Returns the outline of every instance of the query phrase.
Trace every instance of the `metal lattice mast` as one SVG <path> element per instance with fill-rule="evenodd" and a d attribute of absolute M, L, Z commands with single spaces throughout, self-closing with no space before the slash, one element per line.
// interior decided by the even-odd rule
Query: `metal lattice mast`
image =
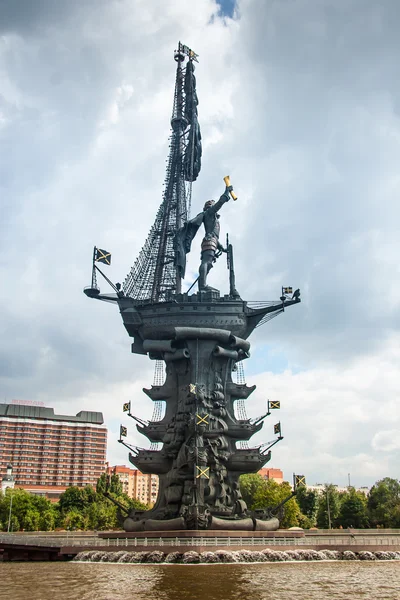
<path fill-rule="evenodd" d="M 153 386 L 162 386 L 165 380 L 164 367 L 164 362 L 161 360 L 155 360 L 155 368 L 154 375 Z M 154 405 L 153 414 L 151 420 L 152 422 L 156 421 L 160 421 L 162 417 L 162 411 L 163 405 L 162 401 L 154 401 Z"/>
<path fill-rule="evenodd" d="M 164 367 L 164 362 L 161 360 L 155 360 L 155 369 L 154 373 L 153 386 L 162 386 L 165 380 Z M 162 401 L 154 401 L 153 414 L 151 420 L 153 422 L 162 420 L 163 405 Z M 160 445 L 156 442 L 152 442 L 150 446 L 150 450 L 158 450 Z"/>
<path fill-rule="evenodd" d="M 155 368 L 154 375 L 153 386 L 161 386 L 163 385 L 165 381 L 165 377 L 164 362 L 163 360 L 156 360 L 155 363 Z"/>
<path fill-rule="evenodd" d="M 176 232 L 188 221 L 188 208 L 187 203 L 191 203 L 191 186 L 200 169 L 200 156 L 198 160 L 198 168 L 194 163 L 195 146 L 193 141 L 196 130 L 200 141 L 200 136 L 197 119 L 197 99 L 193 60 L 197 60 L 197 55 L 186 46 L 180 44 L 174 56 L 177 65 L 173 108 L 171 122 L 170 150 L 168 158 L 163 199 L 152 227 L 141 251 L 123 285 L 124 294 L 140 302 L 149 301 L 153 303 L 167 300 L 171 292 L 179 293 L 181 289 L 181 280 L 177 273 L 174 261 L 175 257 L 174 240 Z M 201 157 L 201 142 L 197 141 L 198 152 Z"/>
<path fill-rule="evenodd" d="M 246 411 L 245 403 L 244 399 L 238 399 L 235 406 L 236 410 L 237 418 L 239 420 L 246 420 L 248 419 Z M 238 385 L 245 385 L 245 377 L 243 365 L 242 360 L 236 363 L 236 377 Z"/>
<path fill-rule="evenodd" d="M 239 399 L 236 401 L 235 408 L 236 416 L 238 420 L 247 420 L 248 418 L 245 405 L 245 399 Z M 236 374 L 237 384 L 241 385 L 245 385 L 245 377 L 243 364 L 242 360 L 236 363 Z M 247 441 L 239 441 L 239 447 L 243 449 L 249 448 L 249 445 Z"/>

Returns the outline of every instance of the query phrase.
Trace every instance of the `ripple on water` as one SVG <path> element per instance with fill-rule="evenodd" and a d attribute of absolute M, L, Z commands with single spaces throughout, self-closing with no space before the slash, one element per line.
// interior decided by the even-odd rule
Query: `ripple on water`
<path fill-rule="evenodd" d="M 400 567 L 398 562 L 352 562 L 232 564 L 186 565 L 157 565 L 90 563 L 0 563 L 0 598 L 10 600 L 114 600 L 245 600 L 322 600 L 329 597 L 338 600 L 352 599 L 375 600 L 398 600 L 400 596 Z"/>

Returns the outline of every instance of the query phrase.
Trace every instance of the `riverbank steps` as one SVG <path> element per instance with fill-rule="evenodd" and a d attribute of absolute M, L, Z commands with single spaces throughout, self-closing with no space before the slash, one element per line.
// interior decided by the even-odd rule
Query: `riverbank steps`
<path fill-rule="evenodd" d="M 194 551 L 165 553 L 158 550 L 146 552 L 132 552 L 120 551 L 116 552 L 98 551 L 82 551 L 74 557 L 73 562 L 139 563 L 156 564 L 164 563 L 175 564 L 199 564 L 273 562 L 306 561 L 338 560 L 353 561 L 359 560 L 366 561 L 400 560 L 400 552 L 396 551 L 360 551 L 356 553 L 351 551 L 315 550 L 277 551 L 270 548 L 259 551 L 240 550 L 236 551 L 218 550 L 214 552 L 207 551 L 200 553 Z"/>

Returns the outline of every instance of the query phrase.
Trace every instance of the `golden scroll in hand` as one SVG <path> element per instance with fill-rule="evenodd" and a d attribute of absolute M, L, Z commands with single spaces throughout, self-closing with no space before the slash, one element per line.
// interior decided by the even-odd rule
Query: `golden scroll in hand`
<path fill-rule="evenodd" d="M 230 176 L 225 176 L 223 179 L 225 183 L 226 187 L 231 187 Z M 233 200 L 237 200 L 237 197 L 233 190 L 230 190 L 230 194 Z"/>

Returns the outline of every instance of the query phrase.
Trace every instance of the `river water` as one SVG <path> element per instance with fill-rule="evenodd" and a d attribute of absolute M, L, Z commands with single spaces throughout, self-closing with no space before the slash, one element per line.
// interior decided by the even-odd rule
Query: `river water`
<path fill-rule="evenodd" d="M 340 562 L 234 564 L 184 565 L 146 565 L 91 563 L 0 563 L 0 598 L 6 600 L 314 600 L 326 599 L 400 600 L 400 561 L 364 562 Z"/>

